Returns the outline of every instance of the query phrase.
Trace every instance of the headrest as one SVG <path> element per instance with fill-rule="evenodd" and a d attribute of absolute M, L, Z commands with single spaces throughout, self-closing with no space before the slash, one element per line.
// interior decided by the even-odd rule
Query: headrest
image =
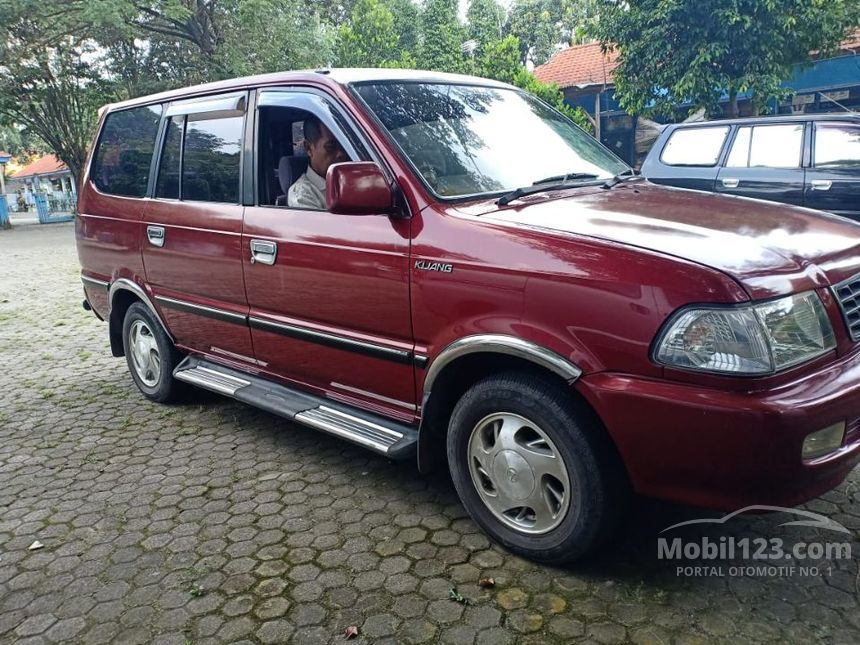
<path fill-rule="evenodd" d="M 307 169 L 309 162 L 309 158 L 305 155 L 295 155 L 293 156 L 282 156 L 279 161 L 278 168 L 278 175 L 279 181 L 283 194 L 287 194 L 290 187 Z"/>

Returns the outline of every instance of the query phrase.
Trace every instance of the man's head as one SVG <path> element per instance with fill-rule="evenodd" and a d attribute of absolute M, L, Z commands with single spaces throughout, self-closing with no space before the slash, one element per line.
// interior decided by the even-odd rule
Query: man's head
<path fill-rule="evenodd" d="M 304 122 L 303 130 L 304 138 L 304 146 L 309 158 L 309 162 L 314 171 L 324 178 L 330 165 L 349 160 L 340 144 L 325 125 L 317 117 L 309 116 Z"/>

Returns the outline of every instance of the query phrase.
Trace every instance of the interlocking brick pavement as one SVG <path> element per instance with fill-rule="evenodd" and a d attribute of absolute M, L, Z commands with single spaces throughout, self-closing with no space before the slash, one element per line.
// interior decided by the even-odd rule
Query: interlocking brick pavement
<path fill-rule="evenodd" d="M 669 524 L 715 513 L 640 500 L 615 546 L 592 562 L 564 569 L 532 564 L 492 544 L 465 514 L 444 474 L 422 478 L 411 463 L 398 464 L 240 404 L 199 391 L 185 404 L 164 407 L 147 401 L 135 390 L 123 360 L 110 357 L 105 325 L 80 308 L 82 295 L 71 224 L 0 230 L 0 642 L 35 643 L 341 643 L 346 626 L 359 627 L 358 643 L 542 643 L 588 641 L 600 643 L 795 642 L 859 642 L 860 628 L 855 559 L 819 562 L 819 575 L 693 577 L 676 575 L 676 563 L 657 560 L 657 535 Z M 719 534 L 694 526 L 685 536 L 794 537 L 808 541 L 834 539 L 833 534 L 806 528 L 780 528 L 784 515 L 737 518 Z M 859 553 L 860 491 L 857 472 L 841 488 L 806 506 L 850 527 L 853 554 Z M 480 588 L 478 579 L 493 576 L 495 587 Z M 455 586 L 467 605 L 448 598 Z M 27 550 L 36 539 L 44 548 Z"/>

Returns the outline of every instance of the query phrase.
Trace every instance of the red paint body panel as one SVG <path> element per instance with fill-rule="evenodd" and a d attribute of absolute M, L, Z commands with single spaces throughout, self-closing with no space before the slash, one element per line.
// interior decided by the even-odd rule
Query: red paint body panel
<path fill-rule="evenodd" d="M 845 326 L 829 287 L 860 272 L 860 225 L 809 210 L 751 200 L 660 187 L 633 180 L 606 190 L 598 186 L 564 189 L 525 197 L 500 208 L 493 199 L 451 204 L 434 199 L 343 83 L 374 72 L 358 72 L 276 74 L 222 82 L 125 102 L 122 107 L 236 90 L 286 85 L 319 89 L 352 118 L 407 204 L 409 218 L 368 215 L 357 217 L 291 209 L 109 197 L 84 180 L 76 224 L 83 275 L 106 281 L 127 276 L 153 294 L 398 352 L 426 355 L 430 364 L 452 342 L 474 334 L 501 334 L 529 340 L 564 357 L 584 372 L 573 388 L 591 404 L 617 446 L 636 490 L 644 494 L 728 509 L 752 503 L 793 504 L 814 497 L 838 484 L 856 464 L 860 450 L 856 433 L 835 456 L 807 465 L 799 458 L 803 437 L 836 421 L 860 418 L 860 355 Z M 690 303 L 737 303 L 817 289 L 835 330 L 838 348 L 829 354 L 774 376 L 756 379 L 713 376 L 663 368 L 649 358 L 653 340 L 671 313 Z M 418 420 L 426 370 L 400 362 L 156 305 L 181 346 L 216 361 L 242 364 L 250 371 L 404 421 Z M 278 245 L 275 265 L 251 263 L 250 240 L 268 240 Z M 148 223 L 166 227 L 165 248 L 154 248 L 145 240 Z M 106 297 L 87 286 L 87 295 L 97 312 L 106 313 Z M 338 193 L 362 202 L 348 185 L 355 182 L 345 174 Z M 451 273 L 426 269 L 436 263 L 451 264 Z M 376 183 L 364 195 L 376 204 Z"/>
<path fill-rule="evenodd" d="M 361 215 L 385 213 L 391 212 L 393 205 L 393 194 L 386 178 L 377 164 L 370 162 L 349 162 L 332 165 L 328 171 L 326 181 L 326 202 L 328 211 L 332 213 Z"/>
<path fill-rule="evenodd" d="M 412 350 L 412 341 L 408 273 L 410 220 L 377 216 L 349 216 L 295 209 L 248 207 L 245 216 L 243 264 L 250 314 L 272 321 L 301 326 L 398 349 Z M 412 366 L 388 361 L 252 328 L 257 359 L 267 364 L 265 369 L 321 391 L 358 399 L 376 408 L 389 409 L 393 414 L 414 413 L 416 396 Z M 250 262 L 250 239 L 262 239 L 277 243 L 277 257 L 274 266 Z"/>
<path fill-rule="evenodd" d="M 857 352 L 775 389 L 756 392 L 735 392 L 621 374 L 603 373 L 583 377 L 575 387 L 599 411 L 626 464 L 634 487 L 639 493 L 731 510 L 750 504 L 795 505 L 823 493 L 841 482 L 860 460 L 860 437 L 855 436 L 838 454 L 811 465 L 801 461 L 801 446 L 806 435 L 840 421 L 851 421 L 860 416 L 860 356 Z"/>
<path fill-rule="evenodd" d="M 637 181 L 610 190 L 593 189 L 577 199 L 540 199 L 528 207 L 510 206 L 502 210 L 483 210 L 484 217 L 567 234 L 584 235 L 660 252 L 711 267 L 733 276 L 755 300 L 827 286 L 855 274 L 860 268 L 860 224 L 843 218 L 801 208 L 737 197 L 662 187 Z"/>
<path fill-rule="evenodd" d="M 568 241 L 548 231 L 531 231 L 481 218 L 464 216 L 456 209 L 426 209 L 420 216 L 421 233 L 413 240 L 413 260 L 444 260 L 454 264 L 453 275 L 412 269 L 415 343 L 428 349 L 431 358 L 459 337 L 485 333 L 509 334 L 529 339 L 569 359 L 586 372 L 620 370 L 658 376 L 662 369 L 649 360 L 649 347 L 662 321 L 676 308 L 694 301 L 735 302 L 749 299 L 738 285 L 721 273 L 654 253 L 646 253 L 610 242 L 582 237 Z"/>
<path fill-rule="evenodd" d="M 244 208 L 240 206 L 199 202 L 181 202 L 170 200 L 148 200 L 141 229 L 142 250 L 147 282 L 155 296 L 164 296 L 203 306 L 213 307 L 244 315 L 248 309 L 241 260 L 241 236 Z M 155 305 L 177 342 L 185 347 L 203 352 L 228 353 L 246 357 L 252 362 L 254 354 L 250 332 L 246 327 L 169 308 L 163 305 L 156 299 Z M 146 237 L 146 228 L 149 224 L 164 227 L 164 247 L 151 245 Z"/>

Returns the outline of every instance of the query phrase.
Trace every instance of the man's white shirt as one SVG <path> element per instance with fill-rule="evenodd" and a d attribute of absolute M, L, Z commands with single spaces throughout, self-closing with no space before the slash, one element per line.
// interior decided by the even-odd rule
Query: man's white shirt
<path fill-rule="evenodd" d="M 319 210 L 326 210 L 326 204 L 325 193 L 326 183 L 325 178 L 321 176 L 309 165 L 306 171 L 293 184 L 288 191 L 288 205 L 292 207 Z"/>

